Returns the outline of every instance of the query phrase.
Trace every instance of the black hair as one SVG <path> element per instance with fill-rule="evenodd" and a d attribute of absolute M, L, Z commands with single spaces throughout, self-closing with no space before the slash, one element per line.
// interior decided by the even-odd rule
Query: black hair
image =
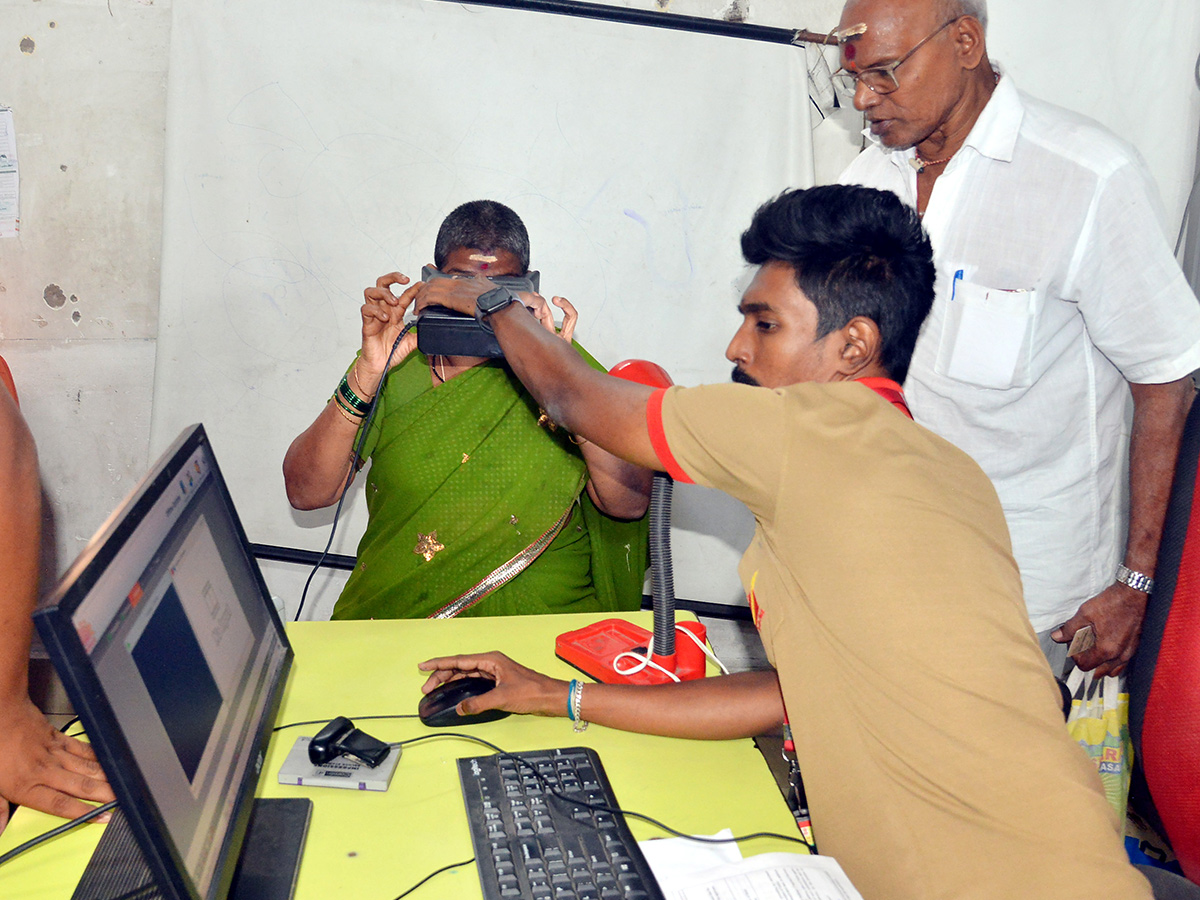
<path fill-rule="evenodd" d="M 489 200 L 477 200 L 462 204 L 452 211 L 441 224 L 435 241 L 434 262 L 439 269 L 444 267 L 447 257 L 456 249 L 467 248 L 487 252 L 505 250 L 513 254 L 519 262 L 522 276 L 528 272 L 530 255 L 529 237 L 524 223 L 512 209 L 498 202 Z"/>
<path fill-rule="evenodd" d="M 741 238 L 742 252 L 748 263 L 759 265 L 774 260 L 792 265 L 797 285 L 818 310 L 817 338 L 823 337 L 859 315 L 875 321 L 881 333 L 881 364 L 893 379 L 902 383 L 907 373 L 916 338 L 933 302 L 935 274 L 931 245 L 915 211 L 901 202 L 895 194 L 858 186 L 830 185 L 785 192 L 761 206 Z"/>

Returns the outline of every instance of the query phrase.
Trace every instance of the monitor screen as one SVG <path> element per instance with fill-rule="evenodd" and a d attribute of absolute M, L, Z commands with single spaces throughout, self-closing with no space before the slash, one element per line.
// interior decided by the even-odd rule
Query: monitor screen
<path fill-rule="evenodd" d="M 48 607 L 37 614 L 38 627 L 117 795 L 119 804 L 156 880 L 175 884 L 163 895 L 208 899 L 222 896 L 231 877 L 292 654 L 201 425 L 186 431 L 109 520 L 63 579 Z"/>

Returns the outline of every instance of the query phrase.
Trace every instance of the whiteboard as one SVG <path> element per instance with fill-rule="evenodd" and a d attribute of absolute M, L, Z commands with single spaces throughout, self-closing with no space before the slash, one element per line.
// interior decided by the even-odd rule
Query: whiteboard
<path fill-rule="evenodd" d="M 527 224 L 544 293 L 568 296 L 581 312 L 577 338 L 604 364 L 636 356 L 658 361 L 683 385 L 728 380 L 724 349 L 739 320 L 734 309 L 746 276 L 737 240 L 757 205 L 787 187 L 812 183 L 812 160 L 805 67 L 802 48 L 518 11 L 414 0 L 353 0 L 316 7 L 277 0 L 247 3 L 175 0 L 169 77 L 161 303 L 151 433 L 152 457 L 191 422 L 204 422 L 251 541 L 320 550 L 327 538 L 333 510 L 295 513 L 285 497 L 280 464 L 290 442 L 320 412 L 359 345 L 361 290 L 389 270 L 419 276 L 442 218 L 462 201 L 489 197 L 512 206 Z M 745 509 L 714 492 L 680 486 L 675 492 L 675 576 L 678 596 L 717 602 L 742 601 L 734 569 L 753 529 Z M 333 550 L 352 555 L 366 523 L 360 485 L 349 492 Z"/>

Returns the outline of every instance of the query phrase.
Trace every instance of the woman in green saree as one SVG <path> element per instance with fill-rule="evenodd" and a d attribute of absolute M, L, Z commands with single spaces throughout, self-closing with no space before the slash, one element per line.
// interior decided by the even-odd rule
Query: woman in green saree
<path fill-rule="evenodd" d="M 292 505 L 306 510 L 336 503 L 351 466 L 372 460 L 366 487 L 369 522 L 359 546 L 357 565 L 335 607 L 333 618 L 439 617 L 638 609 L 647 560 L 645 517 L 652 475 L 584 442 L 579 444 L 547 418 L 502 361 L 470 357 L 427 357 L 417 350 L 414 333 L 401 340 L 360 458 L 351 459 L 366 402 L 370 402 L 414 289 L 396 298 L 390 286 L 409 282 L 405 275 L 390 273 L 364 292 L 362 348 L 337 391 L 313 424 L 292 443 L 284 462 L 285 480 Z M 524 275 L 528 268 L 528 238 L 516 213 L 493 201 L 476 201 L 455 209 L 439 230 L 434 262 L 446 275 Z M 560 335 L 570 341 L 577 315 L 563 300 L 566 315 Z"/>

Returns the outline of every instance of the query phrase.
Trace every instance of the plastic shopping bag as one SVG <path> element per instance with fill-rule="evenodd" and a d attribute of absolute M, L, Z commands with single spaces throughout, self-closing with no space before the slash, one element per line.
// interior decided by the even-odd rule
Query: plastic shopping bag
<path fill-rule="evenodd" d="M 1092 673 L 1073 667 L 1065 680 L 1072 697 L 1071 709 L 1067 721 L 1068 733 L 1083 747 L 1097 767 L 1108 799 L 1123 821 L 1126 815 L 1133 759 L 1132 739 L 1129 729 L 1129 695 L 1125 689 L 1124 676 L 1107 676 L 1096 680 Z"/>

